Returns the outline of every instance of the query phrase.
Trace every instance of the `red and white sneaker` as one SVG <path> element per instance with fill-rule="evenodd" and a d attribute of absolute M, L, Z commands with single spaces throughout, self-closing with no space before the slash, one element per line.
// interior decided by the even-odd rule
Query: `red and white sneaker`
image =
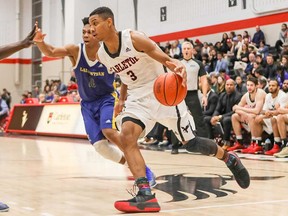
<path fill-rule="evenodd" d="M 258 145 L 255 143 L 254 146 L 254 148 L 249 150 L 251 151 L 247 152 L 250 154 L 263 154 L 264 152 L 264 151 L 263 147 Z"/>
<path fill-rule="evenodd" d="M 240 142 L 235 142 L 234 146 L 228 148 L 227 151 L 241 151 L 239 150 L 244 149 L 244 146 L 239 143 Z"/>
<path fill-rule="evenodd" d="M 265 155 L 271 155 L 272 156 L 276 153 L 280 152 L 281 150 L 280 146 L 274 143 L 273 148 L 270 150 L 265 152 Z"/>
<path fill-rule="evenodd" d="M 244 154 L 248 153 L 253 149 L 255 145 L 258 145 L 256 143 L 252 142 L 251 142 L 249 146 L 246 148 L 241 150 L 241 153 L 245 153 Z"/>
<path fill-rule="evenodd" d="M 123 200 L 117 201 L 114 203 L 114 207 L 118 210 L 122 212 L 129 213 L 148 212 L 159 212 L 161 208 L 155 196 L 155 194 L 153 195 L 145 195 L 143 194 L 139 191 L 137 195 L 133 198 L 129 200 Z"/>

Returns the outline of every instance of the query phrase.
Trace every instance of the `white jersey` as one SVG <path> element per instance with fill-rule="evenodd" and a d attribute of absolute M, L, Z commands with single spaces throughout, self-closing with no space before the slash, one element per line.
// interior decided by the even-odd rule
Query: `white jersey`
<path fill-rule="evenodd" d="M 271 93 L 269 93 L 266 95 L 265 102 L 263 108 L 263 110 L 273 110 L 277 109 L 274 107 L 278 104 L 281 107 L 285 107 L 285 105 L 287 101 L 288 96 L 281 90 L 277 93 L 279 94 L 274 98 L 273 98 Z"/>
<path fill-rule="evenodd" d="M 250 95 L 249 91 L 248 93 L 247 91 L 244 96 L 245 96 L 246 100 L 246 107 L 251 108 L 255 108 L 256 104 L 257 100 L 256 102 L 254 98 L 254 100 L 251 100 Z M 266 95 L 265 91 L 259 88 L 258 87 L 255 97 L 256 98 L 256 95 L 262 93 L 263 91 Z"/>
<path fill-rule="evenodd" d="M 155 80 L 160 74 L 164 73 L 164 69 L 162 64 L 153 59 L 146 54 L 138 51 L 133 46 L 130 33 L 131 29 L 127 29 L 119 33 L 119 53 L 111 54 L 105 46 L 104 43 L 101 46 L 98 51 L 98 55 L 99 59 L 108 69 L 109 73 L 115 72 L 119 75 L 122 82 L 128 86 L 128 97 L 132 97 L 135 96 L 139 98 L 146 96 L 153 93 L 153 85 Z"/>

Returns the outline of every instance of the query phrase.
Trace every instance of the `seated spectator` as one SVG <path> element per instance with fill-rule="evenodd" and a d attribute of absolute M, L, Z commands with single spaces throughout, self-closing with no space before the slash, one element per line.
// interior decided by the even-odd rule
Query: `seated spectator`
<path fill-rule="evenodd" d="M 283 47 L 282 51 L 280 55 L 280 60 L 284 55 L 288 55 L 288 39 L 285 40 L 287 41 L 283 43 Z"/>
<path fill-rule="evenodd" d="M 70 80 L 68 83 L 67 88 L 68 93 L 72 92 L 73 91 L 77 91 L 78 90 L 78 86 L 77 83 L 73 82 L 75 81 Z"/>
<path fill-rule="evenodd" d="M 273 54 L 269 54 L 266 59 L 267 63 L 266 67 L 265 68 L 265 72 L 264 76 L 269 79 L 276 79 L 277 71 L 277 65 L 274 61 L 274 59 L 272 55 Z"/>
<path fill-rule="evenodd" d="M 33 90 L 32 91 L 32 97 L 34 98 L 38 98 L 38 97 L 40 93 L 39 87 L 38 86 L 34 86 Z"/>
<path fill-rule="evenodd" d="M 249 59 L 248 58 L 249 54 L 248 47 L 246 44 L 242 44 L 242 46 L 238 49 L 237 56 L 236 56 L 238 61 L 242 61 L 243 62 L 248 63 Z"/>
<path fill-rule="evenodd" d="M 268 79 L 265 77 L 261 77 L 263 78 L 259 78 L 258 81 L 258 88 L 263 90 L 267 93 L 269 93 L 268 83 Z"/>
<path fill-rule="evenodd" d="M 208 137 L 213 140 L 214 136 L 213 127 L 215 127 L 218 122 L 223 126 L 224 132 L 223 136 L 224 144 L 223 148 L 226 149 L 227 146 L 230 146 L 230 138 L 232 126 L 231 121 L 231 117 L 233 113 L 232 108 L 233 106 L 239 102 L 241 98 L 241 94 L 236 91 L 235 88 L 235 81 L 231 79 L 228 79 L 225 85 L 225 92 L 220 95 L 217 104 L 216 108 L 212 115 L 206 115 L 204 118 L 205 123 L 207 128 L 208 128 Z"/>
<path fill-rule="evenodd" d="M 267 57 L 269 53 L 269 47 L 264 43 L 266 42 L 261 40 L 259 46 L 257 53 L 261 54 L 264 60 L 266 60 Z"/>
<path fill-rule="evenodd" d="M 173 58 L 179 59 L 181 55 L 181 50 L 178 45 L 179 45 L 179 41 L 178 40 L 174 40 L 171 44 L 170 52 L 169 55 Z"/>
<path fill-rule="evenodd" d="M 280 53 L 282 50 L 282 46 L 285 41 L 286 37 L 287 39 L 288 31 L 287 24 L 285 23 L 284 22 L 281 26 L 281 30 L 279 34 L 279 37 L 275 44 L 275 47 L 278 53 Z"/>
<path fill-rule="evenodd" d="M 283 92 L 287 94 L 288 92 L 288 79 L 286 79 L 283 81 L 282 90 Z"/>
<path fill-rule="evenodd" d="M 242 37 L 244 38 L 242 39 L 246 39 L 247 37 L 249 44 L 251 41 L 251 36 L 247 33 L 249 32 L 245 30 L 243 33 Z"/>
<path fill-rule="evenodd" d="M 38 97 L 39 101 L 39 104 L 48 103 L 46 101 L 46 97 L 44 93 L 40 93 Z"/>
<path fill-rule="evenodd" d="M 265 41 L 265 37 L 263 31 L 261 30 L 259 25 L 256 26 L 256 31 L 253 36 L 252 40 L 252 44 L 253 44 L 257 47 L 261 46 L 260 45 L 260 41 Z"/>
<path fill-rule="evenodd" d="M 233 146 L 227 149 L 227 151 L 232 151 L 242 149 L 242 153 L 252 153 L 256 153 L 258 150 L 258 148 L 253 149 L 255 145 L 260 147 L 261 143 L 261 139 L 256 140 L 256 137 L 252 136 L 252 141 L 250 145 L 247 149 L 243 149 L 245 146 L 243 142 L 242 131 L 241 131 L 243 126 L 247 131 L 252 133 L 250 125 L 254 122 L 256 115 L 258 115 L 262 109 L 264 104 L 266 93 L 262 89 L 258 88 L 258 82 L 257 78 L 253 77 L 249 77 L 246 83 L 248 92 L 243 95 L 238 105 L 234 105 L 233 110 L 235 112 L 232 116 L 232 125 L 234 132 L 236 136 L 236 141 Z"/>
<path fill-rule="evenodd" d="M 20 101 L 20 104 L 25 104 L 26 102 L 27 97 L 28 98 L 27 94 L 22 94 L 22 97 Z"/>
<path fill-rule="evenodd" d="M 0 122 L 9 115 L 9 109 L 7 104 L 5 100 L 1 98 L 0 99 Z"/>
<path fill-rule="evenodd" d="M 225 83 L 226 81 L 224 77 L 219 75 L 217 78 L 216 91 L 216 93 L 220 95 L 222 92 L 225 92 Z"/>
<path fill-rule="evenodd" d="M 243 95 L 247 92 L 247 88 L 245 83 L 243 81 L 241 76 L 237 76 L 235 80 L 236 82 L 236 91 L 240 93 L 242 95 Z"/>
<path fill-rule="evenodd" d="M 230 80 L 230 76 L 227 74 L 225 69 L 220 69 L 219 74 L 219 75 L 223 77 L 226 82 L 229 78 Z"/>
<path fill-rule="evenodd" d="M 262 55 L 260 54 L 256 54 L 256 62 L 257 62 L 264 68 L 265 68 L 267 64 L 265 60 L 264 60 Z"/>
<path fill-rule="evenodd" d="M 215 72 L 220 72 L 221 69 L 223 69 L 228 73 L 229 73 L 228 64 L 227 60 L 223 58 L 223 53 L 219 52 L 217 54 L 217 61 L 215 69 Z"/>
<path fill-rule="evenodd" d="M 247 75 L 251 74 L 254 67 L 254 63 L 256 62 L 256 58 L 254 53 L 249 53 L 248 60 L 249 60 L 246 67 L 244 73 L 245 71 L 246 76 Z"/>
<path fill-rule="evenodd" d="M 3 92 L 1 96 L 2 99 L 5 100 L 5 101 L 7 105 L 9 110 L 10 110 L 11 106 L 10 107 L 11 101 L 12 100 L 11 93 L 5 88 L 3 88 Z"/>
<path fill-rule="evenodd" d="M 203 111 L 204 119 L 206 115 L 207 116 L 212 116 L 215 109 L 217 105 L 218 99 L 218 94 L 214 92 L 211 88 L 212 84 L 211 79 L 210 77 L 207 77 L 208 86 L 207 91 L 207 105 L 206 107 L 202 107 Z"/>
<path fill-rule="evenodd" d="M 281 89 L 284 81 L 284 80 L 288 79 L 288 71 L 284 69 L 284 68 L 281 64 L 277 63 L 277 71 L 276 78 L 279 83 Z"/>
<path fill-rule="evenodd" d="M 215 71 L 216 65 L 218 60 L 217 58 L 217 54 L 215 49 L 213 48 L 214 49 L 210 49 L 209 61 L 210 63 L 209 70 L 208 72 L 210 73 Z"/>
<path fill-rule="evenodd" d="M 217 89 L 218 75 L 216 72 L 213 72 L 209 74 L 209 76 L 211 79 L 211 90 L 215 92 L 216 93 L 217 93 Z"/>

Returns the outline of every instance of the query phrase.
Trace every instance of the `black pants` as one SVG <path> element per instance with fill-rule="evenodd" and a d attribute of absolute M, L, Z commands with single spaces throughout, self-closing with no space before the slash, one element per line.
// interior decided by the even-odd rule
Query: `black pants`
<path fill-rule="evenodd" d="M 223 140 L 228 141 L 230 140 L 231 133 L 232 127 L 231 116 L 224 116 L 221 120 L 220 122 L 223 128 L 224 134 L 223 136 Z M 204 119 L 206 125 L 208 136 L 208 138 L 213 139 L 214 137 L 213 127 L 210 122 L 212 117 L 210 116 L 205 116 Z"/>
<path fill-rule="evenodd" d="M 188 108 L 194 119 L 195 124 L 196 128 L 197 135 L 201 137 L 205 137 L 208 138 L 208 135 L 206 127 L 204 122 L 204 118 L 201 106 L 199 99 L 197 90 L 193 91 L 188 91 L 185 100 L 186 104 L 188 107 Z"/>

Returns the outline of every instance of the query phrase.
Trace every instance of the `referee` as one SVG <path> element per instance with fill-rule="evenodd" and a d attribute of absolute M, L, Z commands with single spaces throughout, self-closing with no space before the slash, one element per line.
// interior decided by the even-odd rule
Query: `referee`
<path fill-rule="evenodd" d="M 203 97 L 202 98 L 202 105 L 204 109 L 207 105 L 207 95 L 208 89 L 207 74 L 204 68 L 204 65 L 199 61 L 193 58 L 193 54 L 194 50 L 193 46 L 190 41 L 186 41 L 182 43 L 182 48 L 183 60 L 180 61 L 185 65 L 187 73 L 187 94 L 185 100 L 189 110 L 192 115 L 194 119 L 198 137 L 199 136 L 208 138 L 207 130 L 205 126 L 204 117 L 202 111 L 202 109 L 198 95 L 199 77 L 201 84 Z"/>

